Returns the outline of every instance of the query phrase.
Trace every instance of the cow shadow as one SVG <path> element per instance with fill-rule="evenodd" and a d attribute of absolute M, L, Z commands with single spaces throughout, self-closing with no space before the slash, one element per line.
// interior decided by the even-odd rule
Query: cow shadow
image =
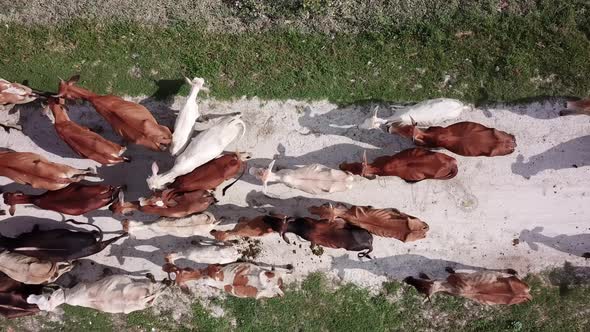
<path fill-rule="evenodd" d="M 562 267 L 554 269 L 548 273 L 548 278 L 551 284 L 559 287 L 559 292 L 561 296 L 568 296 L 574 288 L 571 286 L 581 286 L 590 284 L 590 267 L 580 266 L 575 266 L 566 261 Z"/>
<path fill-rule="evenodd" d="M 487 101 L 484 103 L 477 104 L 477 107 L 482 110 L 485 116 L 489 118 L 493 117 L 493 115 L 488 108 L 496 108 L 501 107 L 502 109 L 518 115 L 525 116 L 540 120 L 548 120 L 558 118 L 560 117 L 560 113 L 565 107 L 565 102 L 569 100 L 580 99 L 570 96 L 554 96 L 542 95 L 540 96 L 529 97 L 517 99 L 509 102 L 497 102 Z"/>
<path fill-rule="evenodd" d="M 339 169 L 339 165 L 344 162 L 362 162 L 363 154 L 366 151 L 369 162 L 379 156 L 388 155 L 392 155 L 407 147 L 403 144 L 400 149 L 398 146 L 390 146 L 381 149 L 377 148 L 367 148 L 349 143 L 344 143 L 336 144 L 320 149 L 300 155 L 291 156 L 287 155 L 286 147 L 279 143 L 277 147 L 277 153 L 272 158 L 255 158 L 248 160 L 246 167 L 267 168 L 272 160 L 276 160 L 273 172 L 283 169 L 294 169 L 300 166 L 304 166 L 317 163 L 333 169 Z M 246 171 L 241 180 L 253 184 L 260 185 L 261 181 L 257 179 Z"/>
<path fill-rule="evenodd" d="M 590 165 L 590 135 L 573 139 L 555 146 L 539 154 L 529 157 L 525 164 L 523 155 L 518 155 L 516 162 L 512 164 L 511 168 L 513 173 L 528 178 L 548 169 L 558 170 L 568 168 L 578 168 Z"/>
<path fill-rule="evenodd" d="M 52 219 L 42 218 L 36 218 L 29 216 L 16 216 L 5 219 L 0 222 L 0 234 L 4 236 L 14 237 L 20 234 L 30 232 L 35 225 L 39 225 L 39 230 L 62 229 L 66 229 L 74 231 L 91 231 L 96 229 L 91 226 L 87 228 L 80 227 L 80 225 L 76 225 L 71 223 L 65 222 L 65 216 L 62 221 Z"/>
<path fill-rule="evenodd" d="M 361 129 L 357 127 L 373 115 L 374 107 L 379 107 L 379 117 L 384 118 L 389 117 L 395 113 L 390 104 L 380 102 L 376 103 L 372 103 L 343 105 L 328 112 L 320 114 L 314 114 L 313 109 L 309 106 L 304 107 L 301 115 L 298 119 L 299 124 L 302 128 L 307 129 L 307 133 L 301 134 L 305 136 L 312 135 L 316 137 L 324 135 L 332 135 L 343 136 L 355 141 L 364 143 L 381 148 L 392 148 L 400 150 L 409 144 L 406 139 L 377 129 Z"/>
<path fill-rule="evenodd" d="M 160 80 L 155 80 L 154 82 L 157 88 L 157 90 L 150 97 L 158 101 L 170 101 L 180 92 L 182 88 L 187 82 L 183 79 L 162 79 Z"/>
<path fill-rule="evenodd" d="M 114 243 L 110 247 L 110 256 L 114 256 L 122 266 L 125 262 L 125 258 L 140 258 L 149 261 L 155 265 L 161 266 L 165 263 L 164 258 L 168 254 L 190 246 L 195 241 L 207 240 L 209 241 L 212 239 L 200 236 L 194 236 L 187 238 L 178 237 L 170 235 L 163 235 L 149 238 L 145 238 L 129 237 L 119 244 Z M 142 246 L 152 246 L 157 248 L 156 250 L 148 251 L 138 249 L 136 248 Z"/>
<path fill-rule="evenodd" d="M 148 270 L 130 271 L 120 268 L 99 263 L 89 259 L 80 259 L 73 262 L 74 268 L 68 273 L 59 278 L 58 283 L 61 286 L 70 288 L 81 282 L 94 282 L 111 275 L 125 275 L 135 277 L 144 277 L 149 272 Z"/>
<path fill-rule="evenodd" d="M 456 270 L 471 270 L 480 271 L 484 270 L 493 271 L 502 271 L 498 269 L 489 269 L 478 266 L 464 264 L 458 262 L 441 259 L 432 259 L 424 256 L 412 254 L 399 255 L 381 258 L 374 258 L 368 261 L 361 261 L 350 259 L 348 255 L 334 257 L 332 261 L 332 270 L 336 270 L 341 277 L 346 269 L 360 269 L 368 271 L 376 275 L 382 275 L 397 280 L 401 280 L 409 276 L 416 276 L 420 273 L 425 273 L 431 277 L 438 278 L 444 278 L 449 274 L 445 272 L 445 267 L 450 267 Z"/>
<path fill-rule="evenodd" d="M 590 259 L 590 233 L 570 235 L 562 234 L 551 237 L 551 236 L 542 235 L 543 227 L 536 227 L 531 230 L 526 229 L 521 231 L 519 238 L 520 241 L 526 242 L 531 249 L 535 251 L 539 250 L 539 243 L 551 248 L 565 253 L 584 257 L 588 255 Z"/>

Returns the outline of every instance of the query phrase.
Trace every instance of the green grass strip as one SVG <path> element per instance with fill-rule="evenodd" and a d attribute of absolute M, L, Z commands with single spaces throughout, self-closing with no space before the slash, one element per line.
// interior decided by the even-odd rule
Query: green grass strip
<path fill-rule="evenodd" d="M 74 73 L 81 73 L 83 85 L 100 92 L 112 92 L 122 95 L 154 95 L 162 98 L 177 93 L 183 75 L 205 77 L 212 87 L 212 95 L 221 99 L 245 96 L 256 96 L 267 99 L 328 99 L 339 104 L 367 100 L 412 101 L 441 96 L 454 97 L 469 101 L 510 101 L 545 95 L 573 95 L 584 96 L 590 94 L 590 14 L 590 3 L 564 0 L 523 16 L 511 15 L 485 15 L 467 12 L 450 17 L 439 17 L 433 20 L 408 23 L 401 26 L 384 24 L 373 33 L 329 35 L 288 31 L 233 34 L 209 34 L 197 25 L 180 24 L 164 27 L 152 27 L 126 22 L 102 22 L 78 21 L 52 27 L 28 27 L 10 24 L 0 28 L 0 77 L 15 81 L 27 80 L 35 88 L 56 90 L 58 76 L 65 78 Z M 186 85 L 179 91 L 186 94 Z"/>

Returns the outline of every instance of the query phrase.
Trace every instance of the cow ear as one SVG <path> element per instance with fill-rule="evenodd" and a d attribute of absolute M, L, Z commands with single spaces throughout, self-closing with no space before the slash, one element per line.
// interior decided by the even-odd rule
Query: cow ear
<path fill-rule="evenodd" d="M 154 161 L 152 164 L 152 168 L 151 166 L 153 176 L 156 176 L 158 174 L 159 168 L 157 164 L 158 163 Z"/>
<path fill-rule="evenodd" d="M 67 82 L 70 85 L 72 85 L 78 82 L 79 82 L 80 78 L 80 75 L 78 74 L 75 75 L 69 78 Z"/>

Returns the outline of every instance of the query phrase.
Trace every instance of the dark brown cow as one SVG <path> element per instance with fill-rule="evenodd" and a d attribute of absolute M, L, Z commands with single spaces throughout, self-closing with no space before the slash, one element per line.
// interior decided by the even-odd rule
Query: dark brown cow
<path fill-rule="evenodd" d="M 248 219 L 244 217 L 240 218 L 232 230 L 224 231 L 214 230 L 210 233 L 219 241 L 224 241 L 236 237 L 260 237 L 274 232 L 272 227 L 273 223 L 277 223 L 284 222 L 288 216 L 280 215 L 266 215 L 264 216 L 259 216 L 252 219 Z"/>
<path fill-rule="evenodd" d="M 37 305 L 27 303 L 27 299 L 29 295 L 36 294 L 34 295 L 40 294 L 43 286 L 41 285 L 28 285 L 12 279 L 3 273 L 0 273 L 0 314 L 9 319 L 26 316 L 33 315 L 40 311 Z"/>
<path fill-rule="evenodd" d="M 450 179 L 456 176 L 458 172 L 457 163 L 455 159 L 442 153 L 430 151 L 422 148 L 411 148 L 400 152 L 392 156 L 382 156 L 375 159 L 372 163 L 368 163 L 365 154 L 363 163 L 344 163 L 340 164 L 340 169 L 346 171 L 371 179 L 377 176 L 397 176 L 403 179 L 407 182 L 417 182 L 426 179 Z"/>
<path fill-rule="evenodd" d="M 456 273 L 452 268 L 446 268 L 450 275 L 444 280 L 431 280 L 426 274 L 421 274 L 420 278 L 408 277 L 403 281 L 413 286 L 421 293 L 426 295 L 429 300 L 430 296 L 438 292 L 442 292 L 450 295 L 468 298 L 482 304 L 492 305 L 499 304 L 509 305 L 523 303 L 532 300 L 529 286 L 516 276 L 516 271 L 509 269 L 505 272 L 487 271 L 483 271 L 471 273 Z"/>
<path fill-rule="evenodd" d="M 126 161 L 130 159 L 121 156 L 127 149 L 119 145 L 104 138 L 100 135 L 92 131 L 88 128 L 81 126 L 70 120 L 63 99 L 53 98 L 49 98 L 48 102 L 48 106 L 53 114 L 54 120 L 54 127 L 59 137 L 73 150 L 79 155 L 85 158 L 91 159 L 103 165 L 112 165 Z"/>
<path fill-rule="evenodd" d="M 368 231 L 351 224 L 341 219 L 337 219 L 333 221 L 325 220 L 320 220 L 305 217 L 301 218 L 288 218 L 282 220 L 278 218 L 272 221 L 273 229 L 280 234 L 287 243 L 290 243 L 285 233 L 294 233 L 302 238 L 311 242 L 312 246 L 318 245 L 331 248 L 340 248 L 352 251 L 364 251 L 357 254 L 359 258 L 366 257 L 370 258 L 369 254 L 373 249 L 372 245 L 373 237 Z"/>
<path fill-rule="evenodd" d="M 168 189 L 163 191 L 157 192 L 147 199 L 143 198 L 138 201 L 132 202 L 125 202 L 121 191 L 119 195 L 119 199 L 112 204 L 109 208 L 113 213 L 122 214 L 128 214 L 136 210 L 140 211 L 144 213 L 156 215 L 164 217 L 181 218 L 193 214 L 203 212 L 212 204 L 216 202 L 213 193 L 205 190 L 198 190 L 190 192 L 178 192 L 172 189 Z"/>
<path fill-rule="evenodd" d="M 93 92 L 75 85 L 79 81 L 79 76 L 75 75 L 67 81 L 60 80 L 58 97 L 62 97 L 68 99 L 82 99 L 90 102 L 99 114 L 109 122 L 115 132 L 126 140 L 133 143 L 141 145 L 156 151 L 165 150 L 172 140 L 172 135 L 170 129 L 164 126 L 158 124 L 156 120 L 150 112 L 143 106 L 139 104 L 125 100 L 120 97 L 112 95 L 99 95 Z"/>
<path fill-rule="evenodd" d="M 32 204 L 42 209 L 49 210 L 71 215 L 79 215 L 99 209 L 113 202 L 122 188 L 99 184 L 93 185 L 88 185 L 77 183 L 73 183 L 66 187 L 55 191 L 48 191 L 39 195 L 27 195 L 21 192 L 7 193 L 3 193 L 4 203 L 10 206 L 9 213 L 14 216 L 17 204 Z"/>
<path fill-rule="evenodd" d="M 210 161 L 205 164 L 198 167 L 188 174 L 177 177 L 168 187 L 177 191 L 184 192 L 199 190 L 213 190 L 228 179 L 232 178 L 245 169 L 244 161 L 250 157 L 245 153 L 229 153 Z M 224 189 L 224 192 L 229 186 Z"/>
<path fill-rule="evenodd" d="M 123 237 L 127 236 L 126 233 L 108 240 L 102 241 L 103 235 L 102 231 L 98 226 L 91 225 L 99 231 L 75 231 L 63 229 L 39 230 L 39 226 L 36 224 L 30 232 L 20 234 L 15 238 L 7 237 L 0 235 L 0 249 L 34 258 L 53 263 L 60 262 L 66 262 L 92 255 L 104 250 L 107 246 Z M 77 224 L 89 225 L 85 223 L 80 223 L 72 220 L 67 221 Z"/>
<path fill-rule="evenodd" d="M 349 208 L 345 205 L 340 203 L 335 206 L 329 204 L 325 204 L 321 206 L 313 206 L 308 209 L 310 213 L 317 215 L 321 218 L 333 221 L 339 218 L 343 219 L 349 223 L 364 229 L 375 235 L 385 237 L 390 237 L 395 238 L 403 242 L 409 242 L 424 239 L 429 228 L 428 224 L 415 217 L 403 213 L 396 209 L 391 208 L 385 209 L 376 209 L 369 206 L 353 206 Z"/>
<path fill-rule="evenodd" d="M 590 115 L 590 99 L 581 99 L 583 100 L 574 101 L 570 101 L 566 102 L 566 109 L 560 112 L 560 116 L 563 116 L 575 114 L 581 114 Z"/>
<path fill-rule="evenodd" d="M 470 122 L 461 122 L 445 127 L 435 126 L 424 129 L 420 129 L 415 125 L 405 125 L 401 126 L 393 125 L 389 127 L 389 132 L 393 134 L 398 134 L 405 137 L 412 138 L 416 145 L 432 148 L 444 148 L 459 155 L 466 156 L 501 156 L 511 154 L 516 147 L 515 136 L 493 128 L 489 128 L 478 123 Z"/>

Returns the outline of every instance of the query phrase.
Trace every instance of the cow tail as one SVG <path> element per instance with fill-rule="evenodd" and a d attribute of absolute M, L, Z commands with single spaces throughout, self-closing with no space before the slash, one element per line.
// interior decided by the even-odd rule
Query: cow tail
<path fill-rule="evenodd" d="M 93 227 L 97 229 L 99 236 L 100 237 L 96 240 L 99 242 L 102 241 L 103 237 L 103 232 L 101 228 L 96 225 L 86 222 L 80 222 L 73 219 L 68 219 L 64 221 L 67 222 L 78 225 L 85 225 Z"/>

